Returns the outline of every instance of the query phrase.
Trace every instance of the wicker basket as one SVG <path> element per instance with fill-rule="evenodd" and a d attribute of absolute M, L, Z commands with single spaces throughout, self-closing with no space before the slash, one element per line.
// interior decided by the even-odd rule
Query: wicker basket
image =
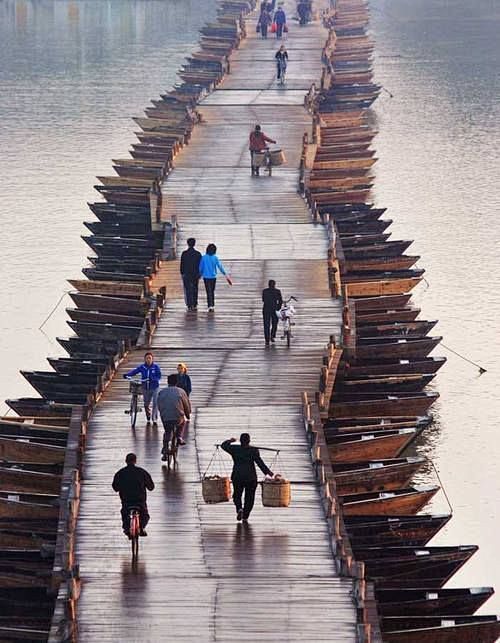
<path fill-rule="evenodd" d="M 141 382 L 133 381 L 129 381 L 129 392 L 133 394 L 141 394 L 142 392 L 142 384 Z"/>
<path fill-rule="evenodd" d="M 202 493 L 205 503 L 209 504 L 213 504 L 222 502 L 226 502 L 230 500 L 231 493 L 230 478 L 223 476 L 214 475 L 204 477 L 202 481 Z"/>
<path fill-rule="evenodd" d="M 275 149 L 270 151 L 270 162 L 272 166 L 279 166 L 285 163 L 286 161 L 285 155 L 281 149 Z"/>
<path fill-rule="evenodd" d="M 268 507 L 288 507 L 291 500 L 291 488 L 290 481 L 283 478 L 272 480 L 264 480 L 262 483 L 262 505 Z"/>

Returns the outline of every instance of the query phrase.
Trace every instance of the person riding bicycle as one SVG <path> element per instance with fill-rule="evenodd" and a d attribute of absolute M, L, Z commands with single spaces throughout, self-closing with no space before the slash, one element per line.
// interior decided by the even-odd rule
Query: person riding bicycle
<path fill-rule="evenodd" d="M 143 399 L 147 422 L 146 426 L 150 427 L 150 420 L 153 420 L 153 428 L 157 427 L 159 385 L 162 375 L 160 367 L 154 361 L 154 357 L 152 352 L 146 352 L 144 356 L 144 363 L 124 374 L 123 378 L 129 378 L 139 374 L 141 375 L 142 389 Z"/>
<path fill-rule="evenodd" d="M 259 176 L 259 167 L 254 165 L 254 154 L 257 152 L 262 152 L 268 149 L 266 143 L 269 142 L 275 144 L 276 141 L 266 136 L 261 130 L 261 126 L 257 124 L 254 129 L 249 136 L 249 148 L 251 160 L 251 172 L 252 176 Z"/>
<path fill-rule="evenodd" d="M 277 80 L 284 84 L 285 77 L 288 60 L 288 54 L 284 45 L 282 45 L 275 55 L 276 62 L 277 66 Z"/>
<path fill-rule="evenodd" d="M 146 502 L 147 498 L 147 490 L 151 491 L 154 490 L 155 485 L 150 475 L 146 470 L 136 466 L 136 454 L 130 453 L 125 457 L 126 466 L 115 473 L 112 484 L 112 489 L 119 494 L 122 503 L 121 512 L 123 533 L 130 538 L 129 529 L 129 510 L 133 507 L 137 507 L 139 511 L 140 531 L 139 536 L 148 536 L 145 530 L 150 518 Z"/>
<path fill-rule="evenodd" d="M 186 421 L 190 419 L 191 409 L 191 405 L 188 397 L 185 391 L 181 388 L 177 386 L 177 374 L 170 374 L 167 379 L 168 387 L 161 390 L 158 396 L 158 407 L 160 415 L 164 428 L 164 433 L 162 453 L 162 460 L 166 460 L 168 443 L 170 442 L 172 431 L 176 430 L 177 439 L 180 445 L 186 445 L 183 437 Z"/>

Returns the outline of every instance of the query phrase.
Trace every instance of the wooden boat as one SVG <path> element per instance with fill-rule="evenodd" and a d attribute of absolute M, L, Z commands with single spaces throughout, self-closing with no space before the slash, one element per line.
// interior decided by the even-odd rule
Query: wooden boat
<path fill-rule="evenodd" d="M 70 292 L 69 294 L 71 298 L 79 308 L 86 310 L 112 313 L 117 314 L 144 317 L 149 307 L 149 302 L 145 299 L 134 299 L 119 297 Z"/>
<path fill-rule="evenodd" d="M 361 281 L 349 279 L 349 274 L 346 279 L 342 279 L 345 286 L 346 292 L 349 297 L 386 295 L 391 294 L 401 294 L 408 293 L 420 283 L 423 277 L 380 279 L 382 280 L 374 279 L 373 281 L 365 280 Z"/>
<path fill-rule="evenodd" d="M 370 194 L 370 189 L 364 189 L 340 190 L 337 191 L 333 190 L 326 190 L 322 188 L 317 190 L 309 190 L 312 199 L 317 203 L 351 203 L 364 202 Z"/>
<path fill-rule="evenodd" d="M 76 322 L 92 323 L 104 325 L 107 324 L 130 327 L 136 327 L 140 329 L 144 323 L 144 318 L 139 316 L 115 315 L 114 314 L 101 312 L 66 308 L 66 311 L 72 320 Z"/>
<path fill-rule="evenodd" d="M 132 282 L 135 281 L 142 284 L 144 279 L 144 273 L 147 273 L 148 269 L 143 270 L 141 273 L 126 273 L 118 271 L 118 266 L 114 266 L 117 268 L 116 272 L 103 270 L 95 268 L 83 268 L 82 272 L 88 279 L 97 281 L 102 280 L 112 281 L 111 280 Z"/>
<path fill-rule="evenodd" d="M 348 495 L 339 497 L 342 502 L 343 514 L 347 516 L 350 515 L 371 515 L 375 516 L 386 515 L 415 514 L 425 507 L 425 506 L 439 490 L 440 486 L 419 486 L 417 487 L 411 487 L 395 489 L 387 491 L 369 492 Z M 356 550 L 356 557 L 361 560 L 365 559 Z"/>
<path fill-rule="evenodd" d="M 404 309 L 412 296 L 409 294 L 402 294 L 400 295 L 388 295 L 377 297 L 369 297 L 357 298 L 355 301 L 356 314 L 364 312 L 369 312 L 383 310 L 395 310 Z"/>
<path fill-rule="evenodd" d="M 362 246 L 376 243 L 380 243 L 388 240 L 392 233 L 360 233 L 356 234 L 350 233 L 339 233 L 339 237 L 342 244 L 343 249 L 355 246 Z"/>
<path fill-rule="evenodd" d="M 5 437 L 34 439 L 41 438 L 42 443 L 46 437 L 53 438 L 66 442 L 68 433 L 68 427 L 55 425 L 34 423 L 33 421 L 28 422 L 10 421 L 3 419 L 0 422 L 0 436 Z"/>
<path fill-rule="evenodd" d="M 417 358 L 409 360 L 404 359 L 392 361 L 388 359 L 379 361 L 365 363 L 361 360 L 355 364 L 343 362 L 342 369 L 345 369 L 346 376 L 350 378 L 361 378 L 369 376 L 388 375 L 415 374 L 435 374 L 444 364 L 447 358 L 441 357 L 427 357 L 425 358 Z"/>
<path fill-rule="evenodd" d="M 372 459 L 387 459 L 397 457 L 418 434 L 418 430 L 414 428 L 406 428 L 402 429 L 389 429 L 375 433 L 339 434 L 332 436 L 328 439 L 328 449 L 330 457 L 332 463 L 353 463 Z"/>
<path fill-rule="evenodd" d="M 355 547 L 355 553 L 356 559 L 364 561 L 367 575 L 371 579 L 375 581 L 378 588 L 391 588 L 395 587 L 410 588 L 440 588 L 463 566 L 478 549 L 475 545 L 466 546 L 413 548 L 415 547 Z"/>
<path fill-rule="evenodd" d="M 102 387 L 102 382 L 100 377 L 96 375 L 86 373 L 74 374 L 62 374 L 50 371 L 28 371 L 20 370 L 21 373 L 27 380 L 43 397 L 47 397 L 54 391 L 61 391 L 80 393 L 91 388 L 98 389 Z"/>
<path fill-rule="evenodd" d="M 437 325 L 437 320 L 417 320 L 419 321 L 383 323 L 371 324 L 366 323 L 360 326 L 357 325 L 356 330 L 358 336 L 361 337 L 369 336 L 374 337 L 378 335 L 382 336 L 386 335 L 390 335 L 394 336 L 399 334 L 407 336 L 415 335 L 424 336 Z"/>
<path fill-rule="evenodd" d="M 364 313 L 356 313 L 356 328 L 360 329 L 367 325 L 373 324 L 400 323 L 415 321 L 421 311 L 420 309 L 412 306 L 408 306 L 398 310 L 383 310 Z"/>
<path fill-rule="evenodd" d="M 72 405 L 58 404 L 40 398 L 24 397 L 5 400 L 6 404 L 16 413 L 21 416 L 38 417 L 48 418 L 53 416 L 58 418 L 62 417 L 67 418 L 71 417 Z"/>
<path fill-rule="evenodd" d="M 382 243 L 363 246 L 356 246 L 344 249 L 346 260 L 359 258 L 382 257 L 396 256 L 403 254 L 408 247 L 414 242 L 410 240 L 399 240 L 395 241 L 387 241 Z"/>
<path fill-rule="evenodd" d="M 451 518 L 451 514 L 422 514 L 413 516 L 402 515 L 382 516 L 344 516 L 344 523 L 348 532 L 350 541 L 353 546 L 391 546 L 397 544 L 403 544 L 420 547 L 426 545 L 446 524 Z"/>
<path fill-rule="evenodd" d="M 420 260 L 420 256 L 401 255 L 390 257 L 379 257 L 363 259 L 355 259 L 345 261 L 345 268 L 346 272 L 361 272 L 386 271 L 407 270 L 411 268 L 416 262 Z M 357 225 L 363 225 L 362 221 Z M 338 224 L 339 230 L 342 224 Z"/>
<path fill-rule="evenodd" d="M 70 358 L 47 358 L 48 362 L 56 372 L 62 373 L 73 374 L 86 373 L 107 377 L 115 370 L 116 364 L 112 359 L 103 357 L 105 358 L 95 358 L 92 360 L 85 360 Z"/>
<path fill-rule="evenodd" d="M 432 589 L 378 589 L 375 593 L 378 611 L 381 616 L 415 616 L 472 615 L 486 601 L 495 593 L 492 587 L 474 587 L 472 588 Z"/>
<path fill-rule="evenodd" d="M 57 342 L 73 357 L 84 355 L 83 359 L 93 359 L 94 357 L 113 356 L 123 353 L 125 349 L 125 343 L 117 340 L 92 340 L 79 337 L 61 338 L 57 337 Z"/>
<path fill-rule="evenodd" d="M 38 493 L 56 495 L 60 494 L 61 482 L 61 476 L 58 475 L 14 469 L 0 466 L 0 488 L 4 491 L 11 493 Z"/>
<path fill-rule="evenodd" d="M 134 326 L 121 326 L 114 324 L 105 323 L 103 324 L 99 323 L 66 321 L 66 322 L 78 337 L 92 339 L 126 339 L 135 344 L 142 327 Z"/>
<path fill-rule="evenodd" d="M 383 639 L 389 643 L 469 643 L 473 642 L 488 643 L 495 643 L 500 635 L 500 623 L 496 615 L 479 615 L 469 616 L 456 615 L 443 617 L 442 616 L 414 617 L 405 616 L 399 617 L 387 617 L 382 619 Z"/>
<path fill-rule="evenodd" d="M 47 592 L 39 588 L 0 588 L 0 613 L 12 616 L 17 614 L 22 615 L 30 614 L 33 616 L 44 614 L 51 614 L 54 608 L 53 598 L 47 595 Z M 0 631 L 0 636 L 4 636 Z"/>
<path fill-rule="evenodd" d="M 111 282 L 105 281 L 95 282 L 87 280 L 83 280 L 69 279 L 68 281 L 78 292 L 82 293 L 115 297 L 122 297 L 136 299 L 142 299 L 144 296 L 144 288 L 136 283 Z"/>
<path fill-rule="evenodd" d="M 334 420 L 328 419 L 324 424 L 324 428 L 325 436 L 327 441 L 339 435 L 358 434 L 366 434 L 373 433 L 377 435 L 383 435 L 383 432 L 389 429 L 416 429 L 419 434 L 431 422 L 420 420 L 417 417 L 413 418 L 404 418 L 382 419 L 374 417 L 375 418 L 358 418 Z"/>
<path fill-rule="evenodd" d="M 353 417 L 359 416 L 363 417 L 378 416 L 395 416 L 424 415 L 430 407 L 439 397 L 439 393 L 418 392 L 420 393 L 403 393 L 405 392 L 392 395 L 388 394 L 384 395 L 370 397 L 358 395 L 356 399 L 352 399 L 345 400 L 334 397 L 331 402 L 329 416 L 334 418 Z M 376 457 L 394 457 L 398 453 L 390 455 L 378 456 Z"/>
<path fill-rule="evenodd" d="M 364 378 L 337 379 L 335 386 L 335 391 L 341 394 L 346 393 L 374 393 L 378 391 L 405 392 L 409 391 L 414 392 L 420 391 L 428 385 L 436 375 L 432 374 L 424 375 L 420 374 L 391 375 L 378 376 L 371 376 Z"/>
<path fill-rule="evenodd" d="M 83 224 L 92 234 L 99 236 L 107 236 L 114 237 L 118 236 L 134 238 L 142 238 L 151 237 L 152 234 L 150 221 L 140 221 L 132 223 L 117 222 L 111 223 L 105 223 L 100 221 L 94 222 L 95 221 L 90 222 L 84 221 Z"/>
<path fill-rule="evenodd" d="M 394 338 L 390 336 L 373 338 L 366 337 L 358 339 L 355 350 L 356 361 L 363 360 L 377 361 L 381 359 L 390 359 L 394 360 L 403 359 L 417 359 L 425 358 L 442 340 L 441 336 L 428 337 L 410 336 L 402 338 L 398 337 Z"/>
<path fill-rule="evenodd" d="M 388 228 L 392 223 L 392 219 L 381 219 L 377 220 L 356 220 L 336 223 L 337 231 L 341 234 L 348 232 L 351 233 L 361 233 L 382 232 Z M 382 271 L 386 270 L 399 269 L 397 262 L 394 257 L 394 264 L 391 264 L 391 259 L 383 260 L 373 260 L 374 264 L 373 271 Z M 344 261 L 344 269 L 347 273 L 349 269 Z M 362 262 L 359 262 L 360 266 L 364 266 Z M 352 271 L 356 270 L 354 267 Z"/>
<path fill-rule="evenodd" d="M 342 168 L 351 169 L 364 169 L 372 167 L 378 159 L 373 157 L 367 156 L 362 158 L 352 159 L 340 159 L 328 161 L 313 161 L 313 170 L 330 169 L 338 169 Z"/>
<path fill-rule="evenodd" d="M 402 487 L 406 487 L 413 476 L 427 460 L 421 457 L 410 457 L 384 460 L 375 460 L 364 462 L 345 464 L 334 464 L 333 468 L 337 494 L 342 496 L 375 491 L 396 489 Z"/>

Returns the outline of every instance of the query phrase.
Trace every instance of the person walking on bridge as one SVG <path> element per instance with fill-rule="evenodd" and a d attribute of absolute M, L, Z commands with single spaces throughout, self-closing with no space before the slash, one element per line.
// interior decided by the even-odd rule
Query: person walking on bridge
<path fill-rule="evenodd" d="M 222 263 L 216 255 L 217 249 L 216 245 L 212 243 L 209 243 L 206 249 L 206 254 L 202 256 L 199 267 L 200 276 L 203 278 L 207 297 L 208 312 L 214 312 L 215 308 L 215 293 L 217 272 L 219 272 L 225 276 L 229 285 L 232 285 L 232 280 L 227 274 L 225 269 Z"/>
<path fill-rule="evenodd" d="M 250 436 L 247 432 L 240 435 L 240 445 L 234 445 L 236 438 L 231 438 L 225 441 L 221 444 L 221 448 L 232 456 L 234 463 L 231 478 L 233 485 L 233 500 L 236 510 L 236 517 L 238 521 L 247 522 L 254 505 L 255 495 L 258 483 L 255 465 L 259 467 L 264 474 L 272 477 L 274 475 L 261 458 L 258 448 L 250 446 Z M 244 502 L 242 498 L 244 492 Z"/>
<path fill-rule="evenodd" d="M 277 142 L 264 134 L 261 129 L 261 126 L 257 124 L 249 136 L 249 148 L 251 160 L 251 172 L 252 176 L 259 176 L 259 167 L 255 165 L 254 158 L 255 153 L 267 150 L 267 141 L 274 144 Z"/>
<path fill-rule="evenodd" d="M 180 272 L 182 276 L 186 306 L 188 310 L 196 310 L 198 303 L 198 285 L 200 276 L 199 273 L 199 266 L 202 256 L 200 252 L 195 249 L 196 240 L 193 238 L 187 238 L 187 244 L 188 248 L 182 252 L 180 263 Z"/>
<path fill-rule="evenodd" d="M 263 320 L 265 343 L 268 347 L 270 342 L 274 343 L 278 325 L 278 317 L 276 313 L 280 310 L 283 302 L 281 291 L 277 289 L 275 280 L 269 280 L 268 287 L 262 291 L 263 311 Z"/>
<path fill-rule="evenodd" d="M 283 32 L 287 30 L 286 23 L 286 15 L 282 7 L 278 5 L 278 8 L 274 15 L 273 21 L 276 25 L 276 38 L 281 40 Z"/>
<path fill-rule="evenodd" d="M 136 466 L 137 456 L 133 453 L 128 453 L 125 459 L 126 466 L 115 473 L 113 480 L 112 487 L 115 492 L 119 493 L 122 504 L 121 512 L 123 533 L 129 538 L 129 509 L 136 506 L 139 510 L 140 530 L 140 536 L 148 536 L 144 529 L 148 523 L 150 518 L 147 506 L 147 490 L 152 491 L 155 487 L 154 483 L 150 475 L 146 470 Z"/>

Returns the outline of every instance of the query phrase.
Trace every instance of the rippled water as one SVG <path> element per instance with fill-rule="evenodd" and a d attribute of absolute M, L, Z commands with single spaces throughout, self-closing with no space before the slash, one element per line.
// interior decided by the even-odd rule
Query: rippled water
<path fill-rule="evenodd" d="M 393 96 L 384 91 L 376 106 L 380 134 L 377 138 L 376 192 L 378 203 L 388 207 L 393 238 L 415 239 L 410 254 L 420 254 L 428 283 L 418 286 L 413 299 L 421 306 L 423 319 L 440 319 L 432 334 L 444 335 L 443 344 L 488 369 L 480 378 L 477 369 L 441 347 L 434 352 L 449 358 L 435 381 L 441 398 L 435 409 L 437 424 L 425 433 L 418 451 L 433 457 L 455 512 L 454 518 L 435 541 L 440 544 L 479 544 L 481 549 L 449 583 L 454 586 L 493 584 L 500 593 L 500 569 L 497 551 L 499 523 L 498 506 L 500 497 L 499 458 L 500 405 L 497 385 L 500 377 L 500 344 L 498 326 L 500 315 L 500 198 L 499 194 L 500 142 L 500 40 L 498 36 L 500 5 L 493 0 L 477 0 L 472 3 L 461 0 L 377 0 L 372 3 L 372 23 L 377 43 L 376 78 Z M 481 611 L 499 610 L 500 600 L 494 597 Z M 443 497 L 434 505 L 445 508 Z"/>
<path fill-rule="evenodd" d="M 500 592 L 500 567 L 497 562 L 499 478 L 497 464 L 500 454 L 498 434 L 500 411 L 497 383 L 500 376 L 498 326 L 500 316 L 499 185 L 500 62 L 499 7 L 493 0 L 373 0 L 372 22 L 377 42 L 376 75 L 393 97 L 383 92 L 376 109 L 380 131 L 375 143 L 378 153 L 376 192 L 378 203 L 389 207 L 394 238 L 413 238 L 429 284 L 418 287 L 414 299 L 421 304 L 424 318 L 441 320 L 435 332 L 444 336 L 444 344 L 488 369 L 480 378 L 476 368 L 440 347 L 450 360 L 436 380 L 441 399 L 435 410 L 437 422 L 426 434 L 417 450 L 433 457 L 456 514 L 437 542 L 444 544 L 480 544 L 480 551 L 451 582 L 454 586 L 494 584 Z M 134 130 L 130 117 L 175 81 L 175 72 L 196 43 L 198 27 L 214 12 L 214 0 L 32 0 L 4 0 L 0 5 L 0 174 L 2 181 L 0 206 L 1 266 L 0 311 L 1 399 L 33 393 L 18 373 L 18 368 L 46 368 L 45 356 L 60 353 L 53 337 L 67 334 L 63 302 L 44 328 L 46 336 L 37 330 L 68 286 L 63 279 L 78 276 L 88 250 L 77 236 L 86 233 L 81 221 L 92 218 L 84 202 L 97 196 L 92 187 L 96 175 L 111 171 L 110 159 L 125 156 Z M 500 609 L 495 598 L 482 611 Z M 435 507 L 445 508 L 442 497 Z"/>

